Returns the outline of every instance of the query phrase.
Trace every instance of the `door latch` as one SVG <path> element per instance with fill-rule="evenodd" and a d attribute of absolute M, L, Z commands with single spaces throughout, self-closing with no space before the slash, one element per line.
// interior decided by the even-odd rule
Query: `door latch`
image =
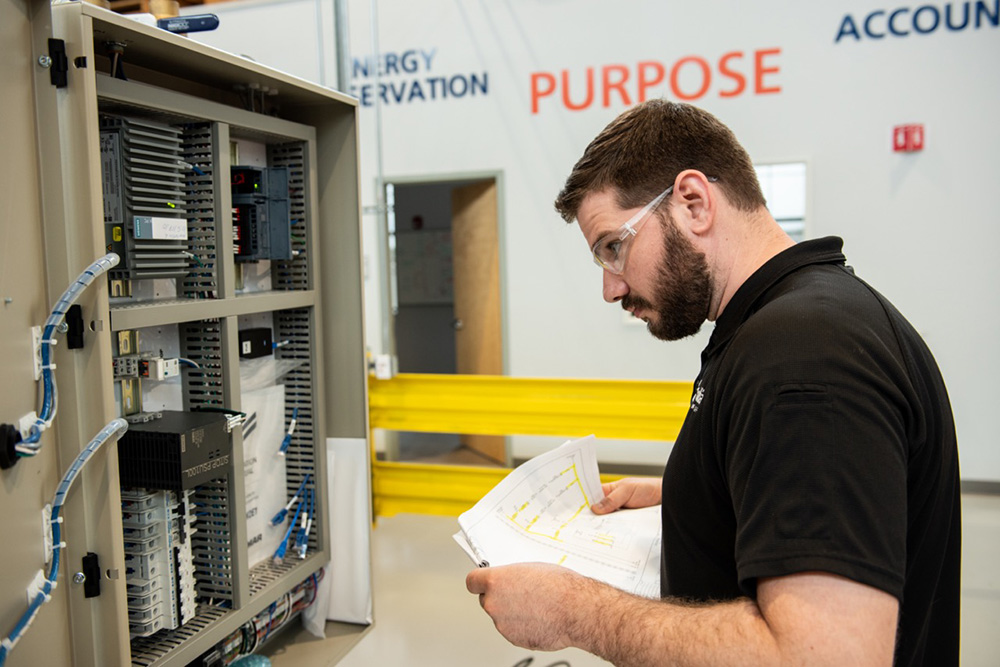
<path fill-rule="evenodd" d="M 68 59 L 66 55 L 65 43 L 62 39 L 48 38 L 48 44 L 49 52 L 48 57 L 44 56 L 39 58 L 39 63 L 43 66 L 47 66 L 50 71 L 50 83 L 59 89 L 68 86 Z"/>

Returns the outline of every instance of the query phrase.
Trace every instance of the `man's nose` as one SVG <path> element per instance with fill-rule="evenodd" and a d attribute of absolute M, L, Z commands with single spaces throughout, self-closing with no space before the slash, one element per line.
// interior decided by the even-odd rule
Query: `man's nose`
<path fill-rule="evenodd" d="M 603 274 L 603 297 L 606 302 L 613 303 L 621 300 L 629 291 L 628 285 L 621 276 L 604 269 Z"/>

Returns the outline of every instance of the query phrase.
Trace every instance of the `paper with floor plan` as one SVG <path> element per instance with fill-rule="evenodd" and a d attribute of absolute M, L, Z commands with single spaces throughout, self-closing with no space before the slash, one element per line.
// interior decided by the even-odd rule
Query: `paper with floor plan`
<path fill-rule="evenodd" d="M 652 598 L 659 597 L 659 576 L 661 524 L 659 506 L 635 510 L 621 510 L 605 515 L 595 515 L 589 506 L 603 497 L 596 456 L 596 441 L 593 435 L 562 445 L 532 459 L 515 469 L 472 508 L 458 517 L 460 531 L 454 537 L 474 562 L 484 567 L 526 562 L 541 562 L 558 564 L 626 591 Z"/>

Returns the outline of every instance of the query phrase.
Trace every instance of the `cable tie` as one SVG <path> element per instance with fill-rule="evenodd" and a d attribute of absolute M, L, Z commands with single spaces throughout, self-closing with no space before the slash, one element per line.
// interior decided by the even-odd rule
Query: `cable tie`
<path fill-rule="evenodd" d="M 67 544 L 65 541 L 61 541 L 58 545 L 58 548 L 63 549 L 67 548 Z"/>
<path fill-rule="evenodd" d="M 56 346 L 58 342 L 57 339 L 52 338 L 54 339 L 42 339 L 38 342 L 41 344 L 48 344 L 52 346 Z"/>
<path fill-rule="evenodd" d="M 59 515 L 56 519 L 52 520 L 50 518 L 50 523 L 54 523 L 61 524 L 63 523 L 64 517 Z"/>
<path fill-rule="evenodd" d="M 14 641 L 13 643 L 8 636 L 0 640 L 0 645 L 8 651 L 8 652 L 12 650 L 14 645 Z"/>
<path fill-rule="evenodd" d="M 52 363 L 45 365 L 41 365 L 41 369 L 44 370 L 54 370 L 57 368 L 56 364 Z"/>

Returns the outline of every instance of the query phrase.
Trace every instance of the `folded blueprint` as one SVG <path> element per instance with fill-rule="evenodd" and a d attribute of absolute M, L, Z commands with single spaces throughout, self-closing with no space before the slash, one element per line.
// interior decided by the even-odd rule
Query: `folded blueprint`
<path fill-rule="evenodd" d="M 526 462 L 514 470 L 472 508 L 458 517 L 460 531 L 453 537 L 476 564 L 483 567 L 526 562 L 541 562 L 558 564 L 626 591 L 658 599 L 661 527 L 660 506 L 595 515 L 589 507 L 603 497 L 596 456 L 596 441 L 593 435 L 564 444 Z"/>

